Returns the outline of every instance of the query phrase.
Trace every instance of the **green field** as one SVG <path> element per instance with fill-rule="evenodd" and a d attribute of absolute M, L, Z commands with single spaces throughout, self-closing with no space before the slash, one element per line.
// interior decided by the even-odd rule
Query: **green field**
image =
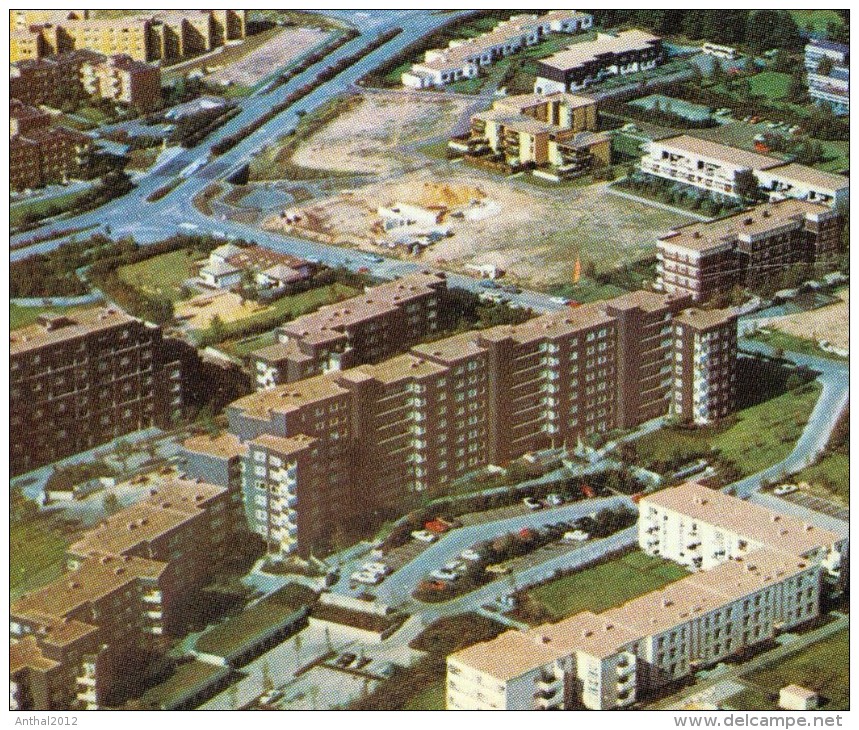
<path fill-rule="evenodd" d="M 425 689 L 419 693 L 411 697 L 405 704 L 404 709 L 408 711 L 432 711 L 445 710 L 446 706 L 446 687 L 445 680 L 441 680 L 427 685 Z"/>
<path fill-rule="evenodd" d="M 44 218 L 49 216 L 58 215 L 69 210 L 80 197 L 88 191 L 78 191 L 49 198 L 12 204 L 9 213 L 9 224 L 12 229 L 24 224 L 24 218 L 28 214 L 37 218 Z"/>
<path fill-rule="evenodd" d="M 572 575 L 560 578 L 530 591 L 530 595 L 541 603 L 556 620 L 588 610 L 598 613 L 622 604 L 643 594 L 651 592 L 688 575 L 687 571 L 672 562 L 636 551 L 606 563 L 582 570 Z"/>
<path fill-rule="evenodd" d="M 752 94 L 758 96 L 763 96 L 771 100 L 783 99 L 786 95 L 790 84 L 791 78 L 790 74 L 770 71 L 766 71 L 752 76 L 749 80 Z"/>
<path fill-rule="evenodd" d="M 9 543 L 10 551 L 10 597 L 14 600 L 24 592 L 43 586 L 59 577 L 65 570 L 65 552 L 72 540 L 54 518 L 40 515 L 22 522 L 11 522 Z"/>
<path fill-rule="evenodd" d="M 826 31 L 829 23 L 834 23 L 838 25 L 843 25 L 843 21 L 836 11 L 832 10 L 788 10 L 798 27 L 802 30 L 810 26 L 817 32 Z"/>
<path fill-rule="evenodd" d="M 48 306 L 24 307 L 10 302 L 10 331 L 33 324 L 40 315 L 48 312 L 55 313 L 66 313 L 74 309 L 80 310 L 86 307 L 75 307 Z"/>
<path fill-rule="evenodd" d="M 219 348 L 231 355 L 241 358 L 247 356 L 254 350 L 274 344 L 276 340 L 275 332 L 267 332 L 263 334 L 222 343 Z"/>
<path fill-rule="evenodd" d="M 721 457 L 734 462 L 742 475 L 754 474 L 788 457 L 797 442 L 819 397 L 821 388 L 816 382 L 803 387 L 738 412 L 733 423 L 725 427 L 718 426 L 696 430 L 664 428 L 636 440 L 635 446 L 644 466 L 663 461 L 688 461 L 716 450 Z"/>
<path fill-rule="evenodd" d="M 808 482 L 812 488 L 812 492 L 825 499 L 831 499 L 848 506 L 850 500 L 849 489 L 849 479 L 850 469 L 849 456 L 835 452 L 827 452 L 819 462 L 802 470 L 789 478 L 791 482 Z"/>
<path fill-rule="evenodd" d="M 849 359 L 838 355 L 821 350 L 814 341 L 777 330 L 772 330 L 768 333 L 756 333 L 752 338 L 775 348 L 780 348 L 787 351 L 823 358 L 837 360 L 846 362 Z"/>
<path fill-rule="evenodd" d="M 738 710 L 770 710 L 779 709 L 769 697 L 776 696 L 781 688 L 789 684 L 797 684 L 817 691 L 821 698 L 821 709 L 830 711 L 849 710 L 849 632 L 844 629 L 830 637 L 814 643 L 774 665 L 757 670 L 741 677 L 749 685 L 749 689 L 729 699 L 726 703 Z"/>
<path fill-rule="evenodd" d="M 180 290 L 183 282 L 192 276 L 193 263 L 200 260 L 197 252 L 190 250 L 177 250 L 119 268 L 117 273 L 120 278 L 127 283 L 147 293 L 165 297 L 175 302 L 182 298 Z"/>

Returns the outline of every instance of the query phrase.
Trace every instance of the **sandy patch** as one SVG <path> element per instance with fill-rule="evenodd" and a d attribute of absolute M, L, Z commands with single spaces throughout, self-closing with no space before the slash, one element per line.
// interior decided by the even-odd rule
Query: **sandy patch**
<path fill-rule="evenodd" d="M 428 98 L 424 95 L 370 93 L 363 96 L 361 103 L 326 126 L 298 147 L 292 159 L 294 165 L 321 170 L 327 169 L 365 174 L 386 174 L 403 168 L 407 161 L 397 148 L 447 134 L 468 107 L 469 100 Z"/>
<path fill-rule="evenodd" d="M 177 303 L 175 309 L 177 318 L 183 321 L 192 329 L 205 329 L 209 327 L 214 316 L 218 315 L 224 323 L 236 321 L 265 310 L 266 307 L 250 300 L 244 300 L 235 293 L 225 291 L 223 292 L 204 293 L 184 302 Z"/>
<path fill-rule="evenodd" d="M 839 349 L 849 349 L 849 289 L 845 289 L 837 294 L 840 302 L 811 311 L 759 320 L 760 326 L 780 330 L 788 334 L 816 341 L 826 340 Z"/>

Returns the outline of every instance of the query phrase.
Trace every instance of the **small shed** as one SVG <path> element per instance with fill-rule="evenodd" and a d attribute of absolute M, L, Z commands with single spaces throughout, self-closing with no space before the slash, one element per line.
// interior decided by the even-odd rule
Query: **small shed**
<path fill-rule="evenodd" d="M 779 698 L 779 707 L 786 710 L 798 710 L 802 711 L 815 709 L 818 705 L 818 694 L 812 690 L 795 684 L 784 686 L 780 691 Z"/>

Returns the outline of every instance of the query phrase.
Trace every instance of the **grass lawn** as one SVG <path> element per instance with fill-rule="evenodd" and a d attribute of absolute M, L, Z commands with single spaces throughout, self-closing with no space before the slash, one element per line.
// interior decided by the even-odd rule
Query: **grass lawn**
<path fill-rule="evenodd" d="M 784 350 L 812 356 L 845 362 L 849 359 L 820 349 L 814 341 L 777 330 L 772 330 L 768 333 L 756 333 L 753 338 L 774 348 L 780 348 Z"/>
<path fill-rule="evenodd" d="M 247 356 L 254 350 L 274 344 L 276 340 L 275 332 L 267 332 L 260 335 L 225 342 L 221 344 L 220 349 L 233 356 L 241 358 Z"/>
<path fill-rule="evenodd" d="M 84 118 L 92 122 L 97 125 L 106 123 L 110 118 L 105 112 L 97 108 L 85 106 L 80 106 L 75 113 L 79 116 Z"/>
<path fill-rule="evenodd" d="M 47 312 L 58 313 L 64 313 L 74 309 L 79 310 L 86 307 L 37 306 L 39 307 L 25 307 L 10 303 L 10 312 L 9 316 L 10 324 L 10 331 L 33 324 L 40 315 Z"/>
<path fill-rule="evenodd" d="M 749 78 L 752 94 L 766 97 L 767 99 L 774 100 L 781 99 L 786 96 L 791 79 L 790 74 L 770 71 L 766 71 L 755 75 Z"/>
<path fill-rule="evenodd" d="M 88 191 L 78 191 L 45 199 L 17 203 L 10 206 L 9 213 L 9 224 L 11 228 L 16 228 L 24 222 L 24 217 L 28 214 L 41 218 L 59 214 L 68 211 L 78 199 Z"/>
<path fill-rule="evenodd" d="M 820 141 L 824 151 L 824 159 L 813 166 L 817 168 L 829 172 L 840 172 L 849 168 L 850 164 L 849 151 L 849 141 Z"/>
<path fill-rule="evenodd" d="M 182 283 L 191 276 L 192 264 L 200 259 L 198 254 L 189 250 L 178 250 L 156 256 L 137 263 L 124 266 L 118 270 L 119 277 L 128 284 L 135 286 L 147 293 L 162 296 L 174 301 L 178 301 L 182 298 L 180 290 Z"/>
<path fill-rule="evenodd" d="M 782 687 L 794 683 L 817 691 L 821 698 L 821 710 L 836 711 L 849 709 L 849 632 L 845 629 L 829 637 L 814 643 L 774 665 L 760 669 L 743 676 L 743 680 L 751 685 L 750 689 L 730 699 L 727 703 L 738 709 L 762 710 L 776 709 L 775 704 L 768 699 L 767 695 L 776 695 Z M 757 704 L 762 701 L 766 704 Z"/>
<path fill-rule="evenodd" d="M 790 481 L 795 482 L 807 482 L 811 485 L 813 493 L 818 495 L 822 498 L 836 501 L 849 506 L 849 480 L 850 468 L 849 457 L 845 454 L 834 452 L 827 452 L 818 463 L 810 466 L 791 476 Z"/>
<path fill-rule="evenodd" d="M 45 585 L 61 575 L 65 568 L 65 552 L 72 540 L 63 530 L 54 517 L 41 515 L 23 522 L 10 522 L 9 546 L 10 550 L 10 598 L 15 599 L 25 592 Z"/>
<path fill-rule="evenodd" d="M 688 572 L 672 562 L 636 551 L 609 562 L 585 569 L 568 576 L 560 578 L 530 591 L 530 595 L 542 603 L 556 621 L 588 609 L 597 613 L 622 604 L 643 594 L 651 592 L 686 576 Z"/>
<path fill-rule="evenodd" d="M 798 26 L 801 30 L 811 26 L 815 32 L 826 31 L 829 23 L 834 23 L 838 25 L 843 25 L 843 21 L 839 14 L 833 10 L 789 10 L 789 12 Z"/>
<path fill-rule="evenodd" d="M 131 151 L 129 155 L 129 161 L 127 165 L 127 169 L 134 170 L 147 170 L 153 165 L 161 151 L 161 147 L 149 147 L 151 148 L 140 149 Z"/>
<path fill-rule="evenodd" d="M 426 711 L 445 710 L 446 706 L 446 686 L 445 679 L 429 684 L 424 690 L 410 698 L 405 704 L 404 709 L 408 711 Z"/>
<path fill-rule="evenodd" d="M 644 467 L 663 462 L 687 463 L 714 450 L 723 458 L 734 462 L 742 475 L 749 475 L 765 469 L 782 460 L 790 454 L 799 438 L 818 399 L 821 389 L 818 383 L 810 383 L 798 389 L 739 411 L 730 425 L 694 430 L 663 428 L 636 440 L 635 445 Z"/>
<path fill-rule="evenodd" d="M 580 303 L 586 303 L 613 298 L 628 293 L 628 290 L 612 284 L 601 284 L 595 281 L 583 278 L 576 284 L 566 284 L 551 288 L 552 295 L 564 297 Z"/>

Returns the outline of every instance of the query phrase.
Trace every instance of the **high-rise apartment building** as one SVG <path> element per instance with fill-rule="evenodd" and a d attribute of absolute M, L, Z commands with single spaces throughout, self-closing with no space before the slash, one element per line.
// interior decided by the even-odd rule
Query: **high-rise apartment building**
<path fill-rule="evenodd" d="M 10 376 L 11 472 L 20 474 L 98 445 L 122 435 L 155 425 L 162 425 L 183 414 L 182 363 L 171 358 L 163 343 L 161 329 L 138 320 L 112 307 L 74 310 L 66 315 L 42 314 L 33 325 L 13 331 L 10 338 Z"/>

